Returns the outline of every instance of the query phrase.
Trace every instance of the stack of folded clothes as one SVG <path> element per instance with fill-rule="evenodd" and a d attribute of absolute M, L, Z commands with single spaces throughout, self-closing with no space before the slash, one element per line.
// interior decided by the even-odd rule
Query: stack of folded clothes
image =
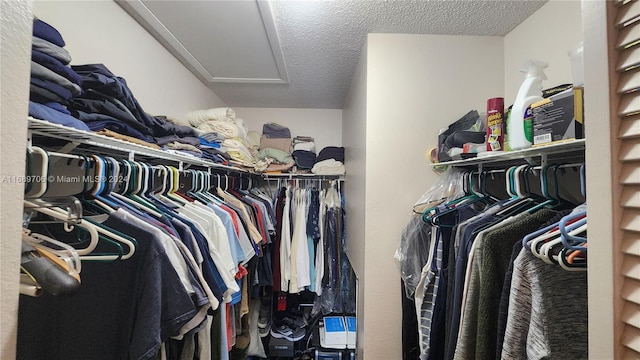
<path fill-rule="evenodd" d="M 39 19 L 34 19 L 33 26 L 31 71 L 30 88 L 29 115 L 36 118 L 83 130 L 89 131 L 88 127 L 82 122 L 72 116 L 66 108 L 73 96 L 79 96 L 82 91 L 81 87 L 82 81 L 79 75 L 67 65 L 72 61 L 69 52 L 64 48 L 65 42 L 60 34 L 54 27 Z"/>
<path fill-rule="evenodd" d="M 110 130 L 109 136 L 118 137 L 126 141 L 128 136 L 138 139 L 148 146 L 158 148 L 156 138 L 174 135 L 180 137 L 198 137 L 196 131 L 190 127 L 173 124 L 164 117 L 157 117 L 147 114 L 140 105 L 127 85 L 125 79 L 114 75 L 104 64 L 90 64 L 86 65 L 71 66 L 82 79 L 82 93 L 71 100 L 69 107 L 72 115 L 81 120 L 93 131 L 99 131 L 105 129 Z"/>
<path fill-rule="evenodd" d="M 200 139 L 201 143 L 206 142 L 210 148 L 215 148 L 215 142 L 221 145 L 218 149 L 221 153 L 226 153 L 233 163 L 250 168 L 254 168 L 256 164 L 255 152 L 249 143 L 248 138 L 248 131 L 242 119 L 236 117 L 235 110 L 227 107 L 209 109 L 192 111 L 186 115 L 190 125 L 201 133 Z"/>
<path fill-rule="evenodd" d="M 296 164 L 297 169 L 296 172 L 299 173 L 309 173 L 313 167 L 316 161 L 315 143 L 313 138 L 308 136 L 296 136 L 293 140 L 293 146 L 294 150 L 292 154 Z"/>
<path fill-rule="evenodd" d="M 318 155 L 315 164 L 312 169 L 312 173 L 320 175 L 345 175 L 344 156 L 344 147 L 339 147 L 329 146 L 322 149 Z"/>
<path fill-rule="evenodd" d="M 263 125 L 263 133 L 260 139 L 260 150 L 258 153 L 258 159 L 267 163 L 268 165 L 264 171 L 268 173 L 279 173 L 289 171 L 295 165 L 295 161 L 291 155 L 293 151 L 293 149 L 290 129 L 274 122 L 271 122 Z"/>

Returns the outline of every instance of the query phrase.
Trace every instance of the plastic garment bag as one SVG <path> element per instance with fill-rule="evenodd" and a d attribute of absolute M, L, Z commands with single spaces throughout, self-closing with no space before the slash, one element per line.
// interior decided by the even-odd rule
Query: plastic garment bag
<path fill-rule="evenodd" d="M 422 269 L 428 260 L 431 237 L 432 226 L 424 222 L 421 215 L 413 215 L 404 229 L 401 238 L 400 243 L 396 250 L 394 257 L 399 270 L 401 277 L 405 284 L 405 296 L 412 298 L 421 276 Z"/>

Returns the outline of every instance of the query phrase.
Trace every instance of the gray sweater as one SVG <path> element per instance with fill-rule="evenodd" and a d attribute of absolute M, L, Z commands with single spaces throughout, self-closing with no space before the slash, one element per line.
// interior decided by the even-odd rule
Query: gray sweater
<path fill-rule="evenodd" d="M 587 272 L 569 272 L 556 265 L 550 265 L 537 258 L 524 248 L 515 260 L 509 303 L 508 317 L 501 359 L 588 359 Z"/>

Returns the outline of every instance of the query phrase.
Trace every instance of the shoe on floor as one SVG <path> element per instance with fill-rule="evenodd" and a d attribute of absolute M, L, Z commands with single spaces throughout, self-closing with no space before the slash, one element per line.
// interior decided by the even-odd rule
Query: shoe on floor
<path fill-rule="evenodd" d="M 272 337 L 277 338 L 283 338 L 293 342 L 303 339 L 306 333 L 304 329 L 300 328 L 292 329 L 284 324 L 279 326 L 272 326 L 270 333 Z"/>

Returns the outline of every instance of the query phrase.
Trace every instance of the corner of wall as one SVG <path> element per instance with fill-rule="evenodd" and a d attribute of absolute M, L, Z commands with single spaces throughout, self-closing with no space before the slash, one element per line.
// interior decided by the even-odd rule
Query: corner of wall
<path fill-rule="evenodd" d="M 21 241 L 21 221 L 24 184 L 16 179 L 24 175 L 25 157 L 22 149 L 26 149 L 28 104 L 30 66 L 30 53 L 32 26 L 32 1 L 0 1 L 0 41 L 2 48 L 0 59 L 1 92 L 0 97 L 0 105 L 2 120 L 0 124 L 0 175 L 3 179 L 0 191 L 0 244 L 2 250 L 0 256 L 0 273 L 2 288 L 0 295 L 0 359 L 11 359 L 16 357 L 17 326 L 19 287 L 19 265 Z"/>

